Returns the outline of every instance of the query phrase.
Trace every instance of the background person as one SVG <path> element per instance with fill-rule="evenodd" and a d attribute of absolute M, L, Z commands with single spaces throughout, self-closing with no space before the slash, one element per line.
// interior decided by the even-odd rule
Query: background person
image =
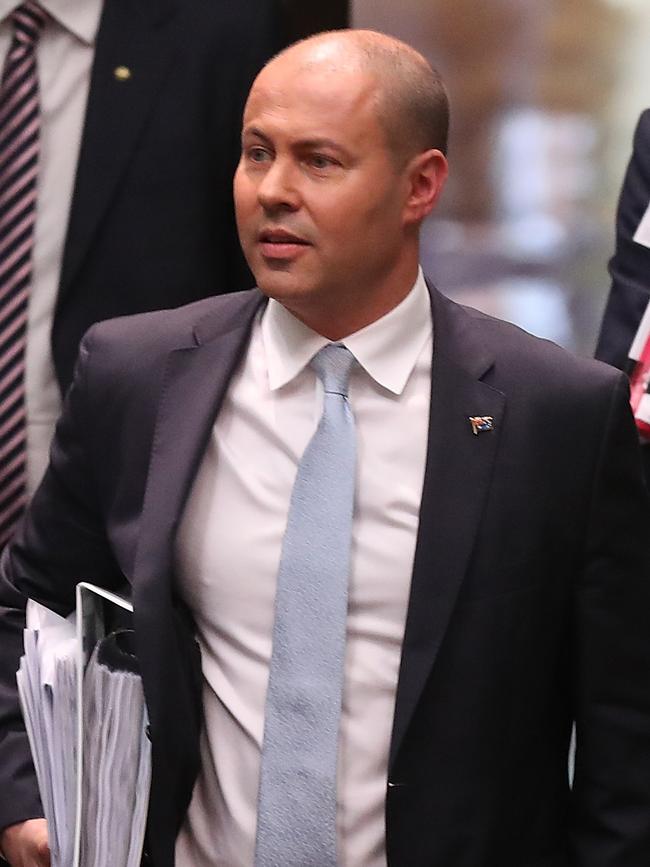
<path fill-rule="evenodd" d="M 49 444 L 84 331 L 94 322 L 114 316 L 175 306 L 234 287 L 253 285 L 236 239 L 230 182 L 239 154 L 239 131 L 243 104 L 253 76 L 278 46 L 275 0 L 250 0 L 234 4 L 221 0 L 45 0 L 41 3 L 1 0 L 0 5 L 0 60 L 4 70 L 0 99 L 0 547 L 12 533 L 28 496 L 33 493 L 47 464 Z"/>
<path fill-rule="evenodd" d="M 616 221 L 616 250 L 609 264 L 612 283 L 604 314 L 596 350 L 596 357 L 630 374 L 631 364 L 628 353 L 642 317 L 650 301 L 650 219 L 645 220 L 645 230 L 639 230 L 650 205 L 650 110 L 646 110 L 640 116 L 634 137 L 633 151 L 625 176 L 619 200 Z M 650 449 L 646 446 L 642 450 L 645 478 L 650 483 Z"/>

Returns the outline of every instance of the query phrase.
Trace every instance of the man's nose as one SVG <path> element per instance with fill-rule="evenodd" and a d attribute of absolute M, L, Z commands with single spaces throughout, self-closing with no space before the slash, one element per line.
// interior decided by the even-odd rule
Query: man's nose
<path fill-rule="evenodd" d="M 295 210 L 299 207 L 300 199 L 298 187 L 297 168 L 288 161 L 276 158 L 265 173 L 258 187 L 258 199 L 262 207 L 267 211 L 286 210 Z"/>

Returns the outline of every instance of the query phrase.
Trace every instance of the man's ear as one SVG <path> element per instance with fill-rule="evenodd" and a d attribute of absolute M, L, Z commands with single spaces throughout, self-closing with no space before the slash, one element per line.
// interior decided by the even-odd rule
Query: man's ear
<path fill-rule="evenodd" d="M 441 193 L 448 175 L 448 163 L 442 152 L 437 149 L 429 149 L 412 158 L 406 169 L 408 181 L 408 194 L 404 210 L 404 221 L 406 225 L 419 224 L 433 209 Z"/>

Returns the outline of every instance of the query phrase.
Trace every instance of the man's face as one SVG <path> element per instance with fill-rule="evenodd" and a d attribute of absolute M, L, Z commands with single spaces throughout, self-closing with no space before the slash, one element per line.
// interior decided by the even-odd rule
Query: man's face
<path fill-rule="evenodd" d="M 386 281 L 392 279 L 403 255 L 403 210 L 408 191 L 407 171 L 397 169 L 375 111 L 376 86 L 370 75 L 352 69 L 334 70 L 322 65 L 307 69 L 286 55 L 263 70 L 250 93 L 244 116 L 242 156 L 235 176 L 234 190 L 238 227 L 245 254 L 261 290 L 298 314 L 330 307 L 366 303 L 374 293 L 384 293 Z"/>

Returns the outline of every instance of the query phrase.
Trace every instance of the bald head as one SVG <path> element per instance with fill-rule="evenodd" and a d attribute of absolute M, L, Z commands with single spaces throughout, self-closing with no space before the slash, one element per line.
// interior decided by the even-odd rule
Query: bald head
<path fill-rule="evenodd" d="M 445 88 L 440 75 L 418 51 L 400 40 L 378 32 L 367 30 L 341 30 L 318 34 L 291 45 L 269 61 L 268 67 L 289 60 L 296 68 L 333 74 L 339 71 L 357 70 L 371 76 L 376 83 L 375 104 L 378 119 L 384 131 L 389 148 L 400 164 L 415 154 L 430 149 L 437 149 L 446 154 L 449 123 L 449 104 Z"/>
<path fill-rule="evenodd" d="M 338 340 L 381 318 L 407 296 L 418 275 L 420 225 L 434 208 L 447 177 L 447 162 L 441 150 L 445 144 L 447 120 L 446 99 L 440 79 L 416 51 L 388 37 L 366 31 L 339 31 L 310 38 L 284 51 L 261 70 L 249 94 L 243 118 L 242 153 L 234 180 L 234 195 L 239 233 L 245 255 L 263 293 L 278 301 L 307 326 L 331 340 Z"/>

